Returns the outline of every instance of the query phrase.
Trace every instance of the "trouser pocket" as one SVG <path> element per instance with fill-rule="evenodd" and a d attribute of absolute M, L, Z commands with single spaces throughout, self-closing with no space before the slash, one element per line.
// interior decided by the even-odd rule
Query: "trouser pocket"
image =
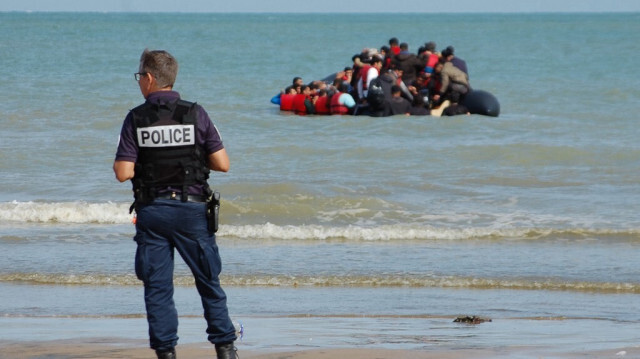
<path fill-rule="evenodd" d="M 208 279 L 216 278 L 219 276 L 221 269 L 221 262 L 217 246 L 215 243 L 200 242 L 200 269 L 205 277 Z"/>
<path fill-rule="evenodd" d="M 137 278 L 144 282 L 148 281 L 148 275 L 149 269 L 148 260 L 147 245 L 136 236 L 137 247 L 135 257 L 135 271 Z"/>

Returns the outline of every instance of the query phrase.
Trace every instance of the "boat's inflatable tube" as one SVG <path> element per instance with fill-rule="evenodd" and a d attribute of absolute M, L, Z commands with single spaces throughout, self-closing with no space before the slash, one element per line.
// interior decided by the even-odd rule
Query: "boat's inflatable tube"
<path fill-rule="evenodd" d="M 500 110 L 500 105 L 498 101 L 495 96 L 490 93 L 486 91 L 480 90 L 473 90 L 466 94 L 462 103 L 468 109 L 471 114 L 478 114 L 487 116 L 498 117 Z"/>
<path fill-rule="evenodd" d="M 328 76 L 321 80 L 322 81 L 329 85 L 331 85 L 336 77 L 337 75 L 337 73 L 335 73 L 328 75 Z"/>

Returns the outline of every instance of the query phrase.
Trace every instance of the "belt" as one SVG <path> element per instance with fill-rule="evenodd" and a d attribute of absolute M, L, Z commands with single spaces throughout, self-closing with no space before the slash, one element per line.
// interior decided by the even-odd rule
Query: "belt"
<path fill-rule="evenodd" d="M 159 199 L 166 199 L 177 200 L 181 201 L 182 199 L 182 194 L 180 193 L 172 192 L 168 192 L 166 193 L 159 194 L 154 198 Z M 207 201 L 207 197 L 200 195 L 187 195 L 187 201 L 190 202 L 201 202 L 203 203 Z"/>

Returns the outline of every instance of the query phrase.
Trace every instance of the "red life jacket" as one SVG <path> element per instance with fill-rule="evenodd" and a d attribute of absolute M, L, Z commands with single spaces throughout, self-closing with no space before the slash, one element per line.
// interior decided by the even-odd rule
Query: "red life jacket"
<path fill-rule="evenodd" d="M 342 93 L 338 92 L 336 92 L 331 98 L 330 104 L 331 114 L 334 115 L 343 115 L 348 114 L 349 110 L 348 107 L 345 106 L 339 103 L 339 98 Z"/>
<path fill-rule="evenodd" d="M 293 111 L 293 102 L 295 95 L 289 94 L 281 94 L 280 99 L 280 110 L 283 111 Z"/>
<path fill-rule="evenodd" d="M 293 100 L 293 111 L 298 115 L 305 115 L 307 114 L 307 110 L 305 105 L 305 101 L 307 98 L 307 96 L 303 94 L 295 94 Z"/>
<path fill-rule="evenodd" d="M 360 77 L 362 80 L 362 88 L 363 90 L 367 90 L 367 85 L 368 71 L 373 67 L 370 65 L 365 65 L 361 68 L 360 73 Z"/>
<path fill-rule="evenodd" d="M 318 97 L 315 104 L 316 114 L 321 115 L 326 115 L 330 114 L 330 110 L 328 102 L 329 97 L 327 96 L 321 96 L 319 97 Z"/>
<path fill-rule="evenodd" d="M 392 62 L 392 58 L 390 56 L 386 56 L 384 60 L 383 70 L 386 72 L 386 70 L 390 69 L 391 67 Z"/>
<path fill-rule="evenodd" d="M 439 59 L 438 55 L 434 54 L 430 54 L 427 62 L 426 67 L 434 68 L 437 63 L 438 63 Z"/>

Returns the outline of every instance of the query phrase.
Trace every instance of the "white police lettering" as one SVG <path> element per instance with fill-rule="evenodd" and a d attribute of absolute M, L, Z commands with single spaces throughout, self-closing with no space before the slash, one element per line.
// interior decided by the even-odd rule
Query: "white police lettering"
<path fill-rule="evenodd" d="M 138 143 L 140 147 L 166 147 L 190 145 L 195 144 L 195 130 L 194 125 L 172 125 L 168 126 L 159 126 L 140 128 L 137 129 L 137 133 Z"/>

